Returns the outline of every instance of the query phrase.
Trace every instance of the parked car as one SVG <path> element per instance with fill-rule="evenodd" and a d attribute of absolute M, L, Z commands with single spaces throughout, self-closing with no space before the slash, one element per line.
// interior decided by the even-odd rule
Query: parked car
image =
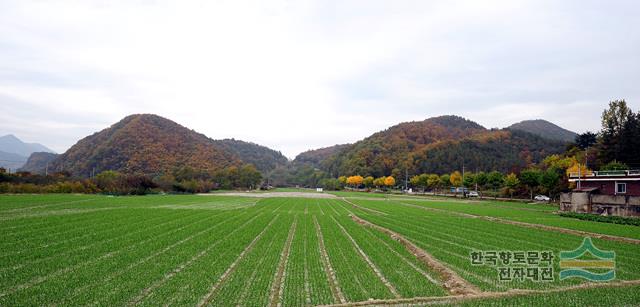
<path fill-rule="evenodd" d="M 533 198 L 537 201 L 548 201 L 551 199 L 547 196 L 543 195 L 537 195 Z"/>
<path fill-rule="evenodd" d="M 479 193 L 476 191 L 469 191 L 467 195 L 469 197 L 480 197 Z"/>

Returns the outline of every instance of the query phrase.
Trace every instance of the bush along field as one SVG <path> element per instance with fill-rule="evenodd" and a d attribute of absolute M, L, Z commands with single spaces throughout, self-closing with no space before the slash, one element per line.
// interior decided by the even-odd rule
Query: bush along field
<path fill-rule="evenodd" d="M 514 203 L 393 198 L 369 199 L 345 193 L 332 198 L 254 197 L 215 195 L 165 195 L 116 197 L 76 195 L 40 195 L 0 196 L 0 306 L 47 305 L 185 305 L 302 306 L 348 304 L 457 304 L 468 305 L 640 305 L 640 243 L 635 231 L 637 226 L 601 223 L 556 215 L 549 207 Z M 600 267 L 585 269 L 595 273 L 615 272 L 615 279 L 604 281 L 591 281 L 576 277 L 560 279 L 560 272 L 569 265 L 583 264 L 587 261 Z M 588 235 L 594 247 L 604 252 L 615 251 L 615 258 L 604 260 L 587 253 L 580 259 L 560 259 L 562 253 L 577 250 Z M 611 293 L 615 298 L 604 300 Z"/>

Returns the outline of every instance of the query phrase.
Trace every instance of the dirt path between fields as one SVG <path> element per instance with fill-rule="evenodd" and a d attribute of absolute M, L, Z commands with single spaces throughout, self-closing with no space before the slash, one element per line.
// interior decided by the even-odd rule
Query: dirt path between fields
<path fill-rule="evenodd" d="M 389 235 L 393 239 L 399 242 L 421 261 L 431 268 L 440 275 L 444 288 L 450 293 L 454 295 L 475 295 L 481 292 L 477 287 L 461 277 L 457 273 L 446 266 L 436 259 L 430 254 L 399 234 L 393 231 L 365 220 L 351 213 L 350 217 L 359 224 L 373 228 Z"/>
<path fill-rule="evenodd" d="M 465 301 L 471 301 L 481 299 L 486 299 L 506 297 L 525 296 L 529 295 L 564 292 L 574 290 L 598 288 L 617 287 L 640 285 L 640 280 L 630 280 L 628 281 L 621 281 L 605 283 L 585 283 L 573 286 L 563 287 L 553 289 L 541 290 L 535 290 L 515 289 L 503 292 L 485 292 L 469 295 L 455 295 L 439 297 L 420 297 L 396 299 L 378 300 L 372 300 L 342 304 L 326 305 L 335 307 L 340 306 L 350 307 L 355 306 L 392 306 L 435 305 L 458 303 Z"/>
<path fill-rule="evenodd" d="M 571 229 L 554 226 L 530 223 L 510 220 L 501 218 L 469 214 L 442 209 L 433 208 L 417 205 L 399 202 L 399 204 L 418 208 L 429 211 L 441 212 L 471 218 L 477 218 L 489 221 L 525 227 L 530 228 L 539 229 L 581 236 L 587 236 L 604 240 L 615 241 L 633 244 L 640 244 L 640 240 L 631 238 L 597 233 Z"/>
<path fill-rule="evenodd" d="M 353 206 L 353 207 L 361 210 L 370 212 L 377 215 L 388 215 L 388 214 L 383 212 L 368 208 L 360 206 L 354 203 L 343 197 L 342 200 L 347 203 Z"/>
<path fill-rule="evenodd" d="M 376 275 L 381 281 L 396 298 L 400 298 L 401 297 L 397 290 L 388 280 L 381 271 L 371 260 L 368 256 L 361 248 L 359 245 L 342 225 L 332 216 L 333 221 L 334 221 L 350 241 L 362 258 L 369 266 L 373 270 Z"/>
<path fill-rule="evenodd" d="M 262 193 L 252 192 L 226 192 L 224 193 L 202 193 L 196 195 L 205 196 L 238 196 L 245 197 L 268 198 L 278 197 L 293 198 L 303 198 L 326 199 L 334 199 L 338 197 L 336 195 L 324 193 L 304 192 L 266 192 Z"/>

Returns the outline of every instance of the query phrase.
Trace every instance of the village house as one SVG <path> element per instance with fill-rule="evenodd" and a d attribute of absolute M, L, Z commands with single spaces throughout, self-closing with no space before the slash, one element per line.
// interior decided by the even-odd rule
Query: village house
<path fill-rule="evenodd" d="M 617 170 L 615 171 L 594 171 L 583 174 L 573 173 L 569 174 L 569 182 L 575 183 L 576 189 L 569 193 L 562 193 L 560 199 L 560 210 L 565 211 L 584 213 L 590 213 L 602 215 L 627 216 L 640 216 L 640 170 Z"/>

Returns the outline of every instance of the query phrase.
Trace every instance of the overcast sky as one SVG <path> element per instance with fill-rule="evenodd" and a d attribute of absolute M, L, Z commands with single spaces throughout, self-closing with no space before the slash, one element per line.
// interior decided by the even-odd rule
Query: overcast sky
<path fill-rule="evenodd" d="M 353 142 L 396 123 L 446 114 L 461 115 L 488 127 L 504 127 L 521 120 L 543 118 L 576 132 L 599 129 L 599 116 L 610 99 L 625 98 L 634 110 L 640 110 L 640 1 L 539 1 L 426 1 L 376 0 L 302 1 L 54 1 L 0 0 L 0 135 L 12 133 L 28 142 L 40 142 L 61 153 L 80 139 L 102 129 L 133 113 L 155 113 L 214 138 L 234 138 L 255 142 L 281 151 L 291 159 L 301 151 L 340 143 Z"/>

